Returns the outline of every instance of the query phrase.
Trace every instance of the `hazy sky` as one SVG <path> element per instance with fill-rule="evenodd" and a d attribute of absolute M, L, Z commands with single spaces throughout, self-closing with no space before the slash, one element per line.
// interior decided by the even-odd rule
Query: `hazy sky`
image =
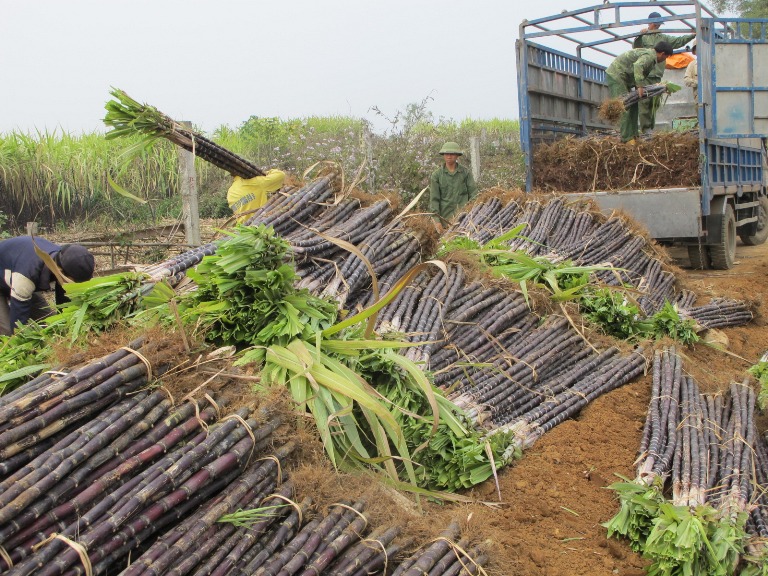
<path fill-rule="evenodd" d="M 436 118 L 460 119 L 518 118 L 514 45 L 520 22 L 591 4 L 572 0 L 390 0 L 376 3 L 365 0 L 72 0 L 0 0 L 0 132 L 63 129 L 70 132 L 105 130 L 101 121 L 111 85 L 122 89 L 137 100 L 151 104 L 177 120 L 190 120 L 207 132 L 223 124 L 235 127 L 250 116 L 293 118 L 324 115 L 350 115 L 376 121 L 372 105 L 391 117 L 408 104 L 430 97 L 429 109 Z"/>

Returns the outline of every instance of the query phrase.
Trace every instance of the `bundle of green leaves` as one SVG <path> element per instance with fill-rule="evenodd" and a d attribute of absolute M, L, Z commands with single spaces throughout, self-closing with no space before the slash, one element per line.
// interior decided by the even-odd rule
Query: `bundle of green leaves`
<path fill-rule="evenodd" d="M 601 288 L 584 291 L 579 300 L 579 307 L 584 317 L 601 328 L 606 334 L 625 340 L 659 339 L 663 337 L 669 337 L 685 344 L 697 343 L 700 339 L 695 329 L 694 321 L 681 318 L 674 306 L 667 301 L 659 311 L 649 317 L 645 316 L 635 302 L 630 299 L 626 290 L 611 288 Z"/>
<path fill-rule="evenodd" d="M 121 320 L 129 317 L 141 308 L 145 289 L 150 290 L 151 285 L 143 286 L 147 279 L 146 274 L 138 272 L 126 272 L 107 276 L 97 277 L 85 282 L 64 284 L 64 288 L 69 301 L 61 305 L 57 314 L 45 320 L 49 328 L 67 336 L 73 344 L 80 335 L 92 331 L 101 332 Z"/>
<path fill-rule="evenodd" d="M 552 300 L 563 301 L 577 299 L 589 284 L 590 274 L 600 270 L 612 269 L 607 266 L 578 266 L 569 261 L 555 262 L 544 256 L 531 256 L 522 250 L 511 250 L 507 244 L 511 240 L 518 237 L 525 238 L 520 234 L 527 224 L 523 223 L 482 245 L 471 239 L 463 236 L 454 236 L 442 244 L 437 253 L 438 257 L 443 257 L 453 252 L 458 251 L 473 257 L 493 273 L 518 283 L 523 296 L 528 300 L 528 286 L 542 287 L 550 291 Z"/>
<path fill-rule="evenodd" d="M 653 561 L 648 570 L 648 575 L 685 576 L 697 574 L 728 576 L 733 574 L 746 537 L 745 527 L 747 513 L 740 513 L 734 519 L 709 505 L 689 506 L 675 505 L 662 494 L 663 480 L 658 476 L 650 486 L 640 481 L 625 480 L 608 487 L 617 492 L 620 502 L 620 511 L 609 521 L 604 524 L 608 531 L 608 536 L 627 537 L 632 549 Z"/>
<path fill-rule="evenodd" d="M 407 372 L 399 369 L 397 362 L 401 359 L 392 350 L 377 349 L 366 351 L 353 361 L 355 370 L 395 407 L 394 416 L 402 428 L 408 446 L 413 448 L 412 455 L 418 484 L 433 490 L 455 491 L 481 483 L 493 475 L 494 471 L 508 464 L 509 460 L 505 459 L 504 452 L 512 442 L 512 433 L 497 434 L 488 436 L 476 429 L 457 407 L 445 399 L 440 390 L 433 387 L 432 391 L 443 415 L 435 431 L 433 420 L 422 416 L 430 413 L 431 409 L 427 396 L 413 386 Z M 519 452 L 515 452 L 512 457 L 520 457 Z"/>
<path fill-rule="evenodd" d="M 31 377 L 52 366 L 48 361 L 51 352 L 49 342 L 50 335 L 46 327 L 32 321 L 25 325 L 18 326 L 11 336 L 0 336 L 0 395 L 8 392 L 27 381 Z"/>
<path fill-rule="evenodd" d="M 604 524 L 608 531 L 608 537 L 624 537 L 628 539 L 632 549 L 637 552 L 641 552 L 653 526 L 653 520 L 658 514 L 659 508 L 665 499 L 662 493 L 663 479 L 658 477 L 649 485 L 639 481 L 632 481 L 626 478 L 621 482 L 614 483 L 608 487 L 616 492 L 620 503 L 620 510 L 612 519 Z"/>
<path fill-rule="evenodd" d="M 205 257 L 195 270 L 188 270 L 187 275 L 197 283 L 198 289 L 180 302 L 181 315 L 204 333 L 206 339 L 217 343 L 263 347 L 274 345 L 285 345 L 296 337 L 311 338 L 314 334 L 334 321 L 337 314 L 335 303 L 316 297 L 306 290 L 298 290 L 293 286 L 297 276 L 289 258 L 289 244 L 275 234 L 273 228 L 262 226 L 251 227 L 239 226 L 229 233 L 229 238 L 221 244 L 214 255 Z"/>
<path fill-rule="evenodd" d="M 30 322 L 17 328 L 12 336 L 0 336 L 0 395 L 26 381 L 28 377 L 50 367 L 49 359 L 52 343 L 68 339 L 70 345 L 74 345 L 83 334 L 102 332 L 120 320 L 129 317 L 141 307 L 146 277 L 143 273 L 127 272 L 108 276 L 97 277 L 85 282 L 64 284 L 64 289 L 69 300 L 61 305 L 57 313 L 44 319 L 41 323 Z"/>

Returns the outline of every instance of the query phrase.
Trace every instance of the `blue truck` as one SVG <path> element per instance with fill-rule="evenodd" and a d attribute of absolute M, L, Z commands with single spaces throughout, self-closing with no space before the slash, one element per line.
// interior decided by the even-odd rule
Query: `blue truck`
<path fill-rule="evenodd" d="M 768 199 L 766 195 L 768 139 L 768 19 L 721 18 L 697 0 L 603 3 L 521 23 L 516 49 L 521 141 L 526 167 L 526 190 L 533 190 L 535 146 L 561 137 L 607 133 L 611 127 L 598 117 L 598 106 L 609 97 L 605 69 L 615 56 L 630 49 L 640 30 L 651 22 L 649 10 L 661 13 L 662 32 L 672 35 L 696 33 L 698 80 L 698 102 L 689 89 L 689 102 L 670 103 L 659 111 L 659 118 L 667 118 L 666 129 L 675 124 L 674 114 L 693 116 L 699 139 L 700 187 L 583 191 L 605 211 L 621 209 L 633 216 L 662 244 L 686 245 L 693 268 L 730 269 L 734 263 L 737 237 L 747 245 L 762 244 L 768 237 Z"/>

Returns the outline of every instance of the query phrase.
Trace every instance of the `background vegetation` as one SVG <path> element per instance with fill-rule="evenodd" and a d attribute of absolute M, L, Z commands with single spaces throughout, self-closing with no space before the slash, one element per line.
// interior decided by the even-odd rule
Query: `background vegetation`
<path fill-rule="evenodd" d="M 523 163 L 520 151 L 518 122 L 510 120 L 434 121 L 424 102 L 410 105 L 391 119 L 381 114 L 387 126 L 383 133 L 374 133 L 366 120 L 348 117 L 315 117 L 288 120 L 252 116 L 237 127 L 222 126 L 207 136 L 226 148 L 265 168 L 278 168 L 298 177 L 309 167 L 322 159 L 339 163 L 349 180 L 363 167 L 361 188 L 370 191 L 397 191 L 409 200 L 428 184 L 429 176 L 441 161 L 437 153 L 444 140 L 457 140 L 467 152 L 463 161 L 469 165 L 469 143 L 472 136 L 480 138 L 481 189 L 496 186 L 518 188 L 523 181 Z M 5 235 L 21 232 L 29 220 L 47 227 L 66 226 L 75 220 L 80 226 L 97 228 L 130 223 L 152 223 L 160 219 L 180 217 L 181 204 L 178 188 L 178 149 L 164 139 L 150 151 L 126 164 L 120 155 L 133 143 L 124 139 L 106 140 L 103 134 L 93 133 L 78 136 L 57 132 L 30 134 L 15 132 L 0 135 L 0 228 Z M 232 176 L 206 162 L 196 160 L 201 217 L 221 218 L 231 214 L 225 199 Z M 113 192 L 109 184 L 109 177 L 133 194 L 149 201 L 142 206 Z"/>
<path fill-rule="evenodd" d="M 713 0 L 712 6 L 716 12 L 721 13 L 728 11 L 736 13 L 741 17 L 750 18 L 763 18 L 768 17 L 768 0 Z"/>

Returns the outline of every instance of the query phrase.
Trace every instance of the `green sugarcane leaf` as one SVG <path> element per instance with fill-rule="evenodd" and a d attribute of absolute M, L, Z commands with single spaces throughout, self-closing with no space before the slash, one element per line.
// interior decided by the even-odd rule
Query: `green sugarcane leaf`
<path fill-rule="evenodd" d="M 441 411 L 431 384 L 423 373 L 413 362 L 398 354 L 392 353 L 389 356 L 391 360 L 411 377 L 411 381 L 419 387 L 422 394 L 426 397 L 432 412 L 432 418 L 433 422 L 432 429 L 432 435 L 436 435 L 441 418 Z"/>
<path fill-rule="evenodd" d="M 3 373 L 0 377 L 0 385 L 19 378 L 24 378 L 34 374 L 37 374 L 51 367 L 51 364 L 32 364 L 17 369 L 10 372 Z M 4 392 L 3 388 L 0 386 L 0 395 Z"/>
<path fill-rule="evenodd" d="M 327 329 L 323 330 L 323 336 L 327 337 L 337 333 L 344 329 L 365 321 L 369 322 L 366 331 L 366 337 L 370 337 L 372 330 L 378 311 L 394 299 L 400 292 L 410 281 L 414 277 L 423 270 L 432 265 L 437 266 L 447 274 L 447 269 L 442 261 L 435 260 L 431 260 L 426 262 L 415 265 L 409 270 L 392 287 L 382 298 L 364 310 Z"/>
<path fill-rule="evenodd" d="M 112 178 L 108 173 L 107 177 L 108 183 L 113 190 L 119 194 L 124 197 L 132 200 L 140 204 L 147 204 L 147 200 L 141 198 L 131 193 L 126 189 L 118 184 Z"/>
<path fill-rule="evenodd" d="M 520 237 L 530 242 L 530 239 L 520 234 L 528 225 L 529 223 L 523 222 L 501 235 L 490 240 L 483 246 L 483 250 L 501 249 L 508 241 Z"/>

